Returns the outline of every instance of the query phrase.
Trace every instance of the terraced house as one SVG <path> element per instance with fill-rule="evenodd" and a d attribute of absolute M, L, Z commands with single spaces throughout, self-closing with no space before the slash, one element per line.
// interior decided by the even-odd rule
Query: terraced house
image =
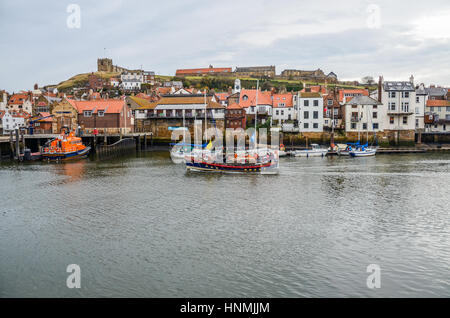
<path fill-rule="evenodd" d="M 396 140 L 397 144 L 400 141 L 414 141 L 416 124 L 414 107 L 416 102 L 416 94 L 414 84 L 414 78 L 412 75 L 409 81 L 385 81 L 381 76 L 379 82 L 378 99 L 383 105 L 380 114 L 383 120 L 382 124 L 382 128 L 386 137 L 390 140 Z"/>
<path fill-rule="evenodd" d="M 299 126 L 299 132 L 318 133 L 322 133 L 323 131 L 324 120 L 323 115 L 324 115 L 323 98 L 320 93 L 306 92 L 302 93 L 298 93 L 297 100 L 297 104 L 293 106 L 297 111 L 297 115 Z"/>

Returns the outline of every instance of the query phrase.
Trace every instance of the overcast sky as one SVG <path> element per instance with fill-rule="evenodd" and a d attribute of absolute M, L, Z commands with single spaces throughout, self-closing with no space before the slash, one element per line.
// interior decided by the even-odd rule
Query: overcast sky
<path fill-rule="evenodd" d="M 15 91 L 32 88 L 33 84 L 56 84 L 78 73 L 96 71 L 98 57 L 106 56 L 113 59 L 114 64 L 130 68 L 142 68 L 164 75 L 174 75 L 176 68 L 207 67 L 211 64 L 218 67 L 228 67 L 262 65 L 276 65 L 277 74 L 287 68 L 310 70 L 320 68 L 327 73 L 333 70 L 340 79 L 359 80 L 367 74 L 377 78 L 382 74 L 386 80 L 408 80 L 412 73 L 418 82 L 450 86 L 450 0 L 407 1 L 377 0 L 347 1 L 325 0 L 306 1 L 296 0 L 260 1 L 235 0 L 125 1 L 118 0 L 98 1 L 40 1 L 0 0 L 0 89 Z M 80 20 L 79 29 L 74 11 L 66 12 L 71 3 L 80 7 Z"/>

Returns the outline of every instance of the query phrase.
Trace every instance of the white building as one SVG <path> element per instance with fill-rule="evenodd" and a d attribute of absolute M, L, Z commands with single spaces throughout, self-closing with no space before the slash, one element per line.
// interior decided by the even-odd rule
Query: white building
<path fill-rule="evenodd" d="M 141 73 L 137 72 L 131 73 L 133 72 L 123 72 L 121 76 L 122 88 L 126 90 L 140 90 L 141 86 L 144 81 L 144 75 Z"/>
<path fill-rule="evenodd" d="M 428 98 L 428 94 L 427 90 L 424 85 L 425 84 L 420 84 L 418 88 L 417 90 L 416 88 L 416 94 L 414 106 L 415 120 L 415 126 L 416 130 L 422 130 L 425 128 L 424 119 L 424 115 L 426 111 L 426 107 Z"/>
<path fill-rule="evenodd" d="M 280 125 L 285 122 L 295 120 L 296 116 L 296 113 L 293 106 L 293 95 L 289 93 L 287 94 L 274 94 L 272 97 L 273 106 L 272 115 L 272 119 Z"/>
<path fill-rule="evenodd" d="M 324 122 L 323 113 L 324 112 L 323 105 L 323 98 L 320 93 L 305 92 L 299 93 L 296 100 L 297 104 L 293 107 L 297 109 L 297 116 L 299 123 L 299 132 L 323 132 L 323 126 Z"/>
<path fill-rule="evenodd" d="M 450 132 L 450 100 L 433 100 L 429 99 L 427 102 L 426 112 L 426 116 L 431 116 L 427 122 L 425 126 L 425 132 L 439 132 L 446 133 Z M 430 123 L 430 118 L 432 120 Z"/>
<path fill-rule="evenodd" d="M 416 94 L 414 86 L 414 79 L 412 75 L 409 82 L 403 81 L 384 81 L 383 77 L 380 78 L 381 92 L 381 100 L 385 113 L 381 113 L 383 121 L 381 127 L 383 130 L 398 131 L 414 131 L 416 127 L 415 106 L 416 108 Z"/>
<path fill-rule="evenodd" d="M 7 109 L 10 111 L 21 112 L 19 111 L 24 111 L 31 115 L 32 111 L 32 103 L 29 95 L 25 93 L 19 93 L 17 94 L 13 94 L 10 98 L 7 105 Z"/>
<path fill-rule="evenodd" d="M 5 111 L 0 113 L 0 122 L 2 126 L 3 132 L 3 134 L 9 134 L 11 130 L 12 131 L 16 129 L 19 129 L 26 126 L 26 120 L 27 114 L 22 113 L 24 112 L 17 113 L 14 111 L 11 112 L 8 110 Z"/>
<path fill-rule="evenodd" d="M 381 115 L 384 113 L 382 104 L 373 98 L 366 96 L 358 96 L 354 97 L 344 105 L 345 111 L 344 110 L 345 118 L 345 132 L 353 132 L 362 133 L 382 131 L 383 116 Z"/>

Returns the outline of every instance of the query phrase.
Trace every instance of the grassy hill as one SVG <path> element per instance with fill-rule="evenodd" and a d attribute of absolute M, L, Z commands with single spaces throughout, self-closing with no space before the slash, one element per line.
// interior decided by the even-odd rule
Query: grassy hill
<path fill-rule="evenodd" d="M 69 79 L 58 84 L 57 87 L 59 91 L 63 91 L 72 87 L 85 86 L 88 81 L 88 76 L 92 73 L 82 73 L 84 74 L 79 74 L 74 76 Z M 115 77 L 120 76 L 120 73 L 116 72 L 94 72 L 95 75 L 99 76 L 104 79 L 110 79 L 111 77 Z"/>

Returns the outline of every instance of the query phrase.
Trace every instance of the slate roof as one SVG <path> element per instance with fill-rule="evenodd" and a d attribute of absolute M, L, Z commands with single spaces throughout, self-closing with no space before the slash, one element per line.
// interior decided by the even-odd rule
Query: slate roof
<path fill-rule="evenodd" d="M 368 96 L 362 95 L 364 96 L 356 96 L 346 103 L 346 105 L 381 105 L 382 103 Z"/>
<path fill-rule="evenodd" d="M 410 82 L 406 81 L 387 81 L 383 83 L 384 90 L 387 91 L 415 91 L 414 85 Z"/>

